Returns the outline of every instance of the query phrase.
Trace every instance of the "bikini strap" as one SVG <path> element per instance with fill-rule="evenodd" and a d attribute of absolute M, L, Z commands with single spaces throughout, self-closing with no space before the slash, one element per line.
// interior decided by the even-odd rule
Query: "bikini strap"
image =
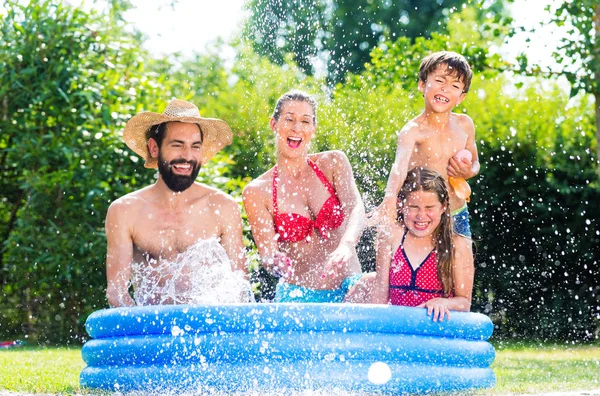
<path fill-rule="evenodd" d="M 403 249 L 403 245 L 405 241 L 406 236 L 408 232 L 408 229 L 405 224 L 405 229 L 401 242 L 400 247 L 401 245 Z"/>
<path fill-rule="evenodd" d="M 272 189 L 273 191 L 272 196 L 273 194 L 273 207 L 274 217 L 278 216 L 277 192 L 277 188 L 278 170 L 277 165 L 275 165 L 273 171 Z"/>
<path fill-rule="evenodd" d="M 336 192 L 331 183 L 326 177 L 323 173 L 314 162 L 309 159 L 308 158 L 308 162 L 322 183 L 327 189 L 331 196 L 336 196 Z"/>

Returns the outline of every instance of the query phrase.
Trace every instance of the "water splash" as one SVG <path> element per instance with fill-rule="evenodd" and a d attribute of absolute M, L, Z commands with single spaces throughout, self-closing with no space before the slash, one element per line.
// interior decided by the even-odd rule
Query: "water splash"
<path fill-rule="evenodd" d="M 250 285 L 241 271 L 233 271 L 230 261 L 225 250 L 216 237 L 204 240 L 200 240 L 179 255 L 172 261 L 161 259 L 160 261 L 152 260 L 147 263 L 136 263 L 132 265 L 133 277 L 134 299 L 138 306 L 148 305 L 185 304 L 209 304 L 244 303 L 254 301 Z"/>

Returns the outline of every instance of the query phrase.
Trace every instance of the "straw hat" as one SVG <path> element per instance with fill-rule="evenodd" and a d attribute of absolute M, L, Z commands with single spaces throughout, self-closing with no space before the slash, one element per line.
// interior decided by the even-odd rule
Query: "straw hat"
<path fill-rule="evenodd" d="M 128 147 L 146 160 L 144 166 L 147 168 L 157 168 L 158 164 L 157 159 L 152 157 L 149 152 L 147 144 L 147 131 L 153 126 L 166 122 L 181 122 L 198 124 L 202 130 L 203 136 L 201 156 L 203 164 L 207 162 L 219 151 L 224 147 L 232 143 L 232 131 L 226 122 L 218 119 L 206 118 L 201 117 L 198 108 L 193 104 L 183 100 L 175 99 L 170 102 L 162 113 L 146 112 L 142 112 L 132 117 L 127 123 L 123 132 L 123 138 Z"/>

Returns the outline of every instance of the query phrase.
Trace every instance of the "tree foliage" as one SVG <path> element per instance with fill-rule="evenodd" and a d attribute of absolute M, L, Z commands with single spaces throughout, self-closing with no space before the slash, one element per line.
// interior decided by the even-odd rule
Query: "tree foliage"
<path fill-rule="evenodd" d="M 104 244 L 103 221 L 109 202 L 151 178 L 134 172 L 139 166 L 122 147 L 118 133 L 128 116 L 156 97 L 158 84 L 143 76 L 144 66 L 137 57 L 139 41 L 123 30 L 123 26 L 114 15 L 89 12 L 54 1 L 33 1 L 28 5 L 8 0 L 1 24 L 0 68 L 7 72 L 0 74 L 0 99 L 2 106 L 0 120 L 0 171 L 2 183 L 1 215 L 2 244 L 0 268 L 2 300 L 0 313 L 3 333 L 36 335 L 43 328 L 44 337 L 64 340 L 70 335 L 77 337 L 82 333 L 83 313 L 105 306 L 104 289 Z"/>
<path fill-rule="evenodd" d="M 477 269 L 473 309 L 492 316 L 498 335 L 590 340 L 598 337 L 600 226 L 600 191 L 594 181 L 594 106 L 588 95 L 570 97 L 559 89 L 554 81 L 534 76 L 516 84 L 512 75 L 504 72 L 506 63 L 488 49 L 508 31 L 493 13 L 481 24 L 481 9 L 467 7 L 448 16 L 448 34 L 435 33 L 414 39 L 405 37 L 379 42 L 364 70 L 349 74 L 330 91 L 323 92 L 324 81 L 307 76 L 288 54 L 275 63 L 242 46 L 232 68 L 226 67 L 219 46 L 190 60 L 153 60 L 140 46 L 140 37 L 128 31 L 119 17 L 124 2 L 114 2 L 107 13 L 87 12 L 56 0 L 44 0 L 25 5 L 9 0 L 1 22 L 0 67 L 7 72 L 0 75 L 0 230 L 2 238 L 0 270 L 0 338 L 29 336 L 40 341 L 67 341 L 84 337 L 83 323 L 90 312 L 106 306 L 104 260 L 106 249 L 103 221 L 109 203 L 120 196 L 153 182 L 154 172 L 142 168 L 140 160 L 124 146 L 120 134 L 126 120 L 141 110 L 160 111 L 173 96 L 196 102 L 203 116 L 225 119 L 234 130 L 234 143 L 222 151 L 202 170 L 199 179 L 232 194 L 238 201 L 244 184 L 274 165 L 275 147 L 268 121 L 278 96 L 292 88 L 305 89 L 319 98 L 318 126 L 312 150 L 340 149 L 347 153 L 368 209 L 379 203 L 395 151 L 397 130 L 422 110 L 422 98 L 416 88 L 418 62 L 430 52 L 445 49 L 462 52 L 473 66 L 476 75 L 467 98 L 456 111 L 468 113 L 474 119 L 482 166 L 481 175 L 471 182 L 474 193 L 471 204 L 472 224 L 477 241 Z M 373 270 L 372 233 L 367 233 L 359 248 L 364 269 Z M 254 263 L 259 294 L 268 299 L 271 281 Z M 252 246 L 251 235 L 245 226 L 246 244 Z"/>
<path fill-rule="evenodd" d="M 327 0 L 297 0 L 291 1 L 269 0 L 251 0 L 248 4 L 251 14 L 245 29 L 245 35 L 251 42 L 256 52 L 267 57 L 277 64 L 282 64 L 286 53 L 293 53 L 295 61 L 304 72 L 311 74 L 315 71 L 315 61 L 319 60 L 327 71 L 330 81 L 337 82 L 341 81 L 347 72 L 358 73 L 370 59 L 370 52 L 386 41 L 394 41 L 400 37 L 406 37 L 413 40 L 419 37 L 429 38 L 433 32 L 445 33 L 448 17 L 471 1 L 465 0 L 450 0 L 430 1 L 410 0 L 394 1 L 378 0 L 374 1 L 354 0 L 339 1 Z M 498 21 L 504 17 L 503 1 L 491 1 L 476 9 L 482 21 L 487 18 L 494 18 Z"/>
<path fill-rule="evenodd" d="M 564 1 L 556 10 L 552 21 L 559 26 L 566 27 L 566 36 L 561 39 L 557 50 L 554 54 L 555 58 L 564 68 L 564 74 L 571 84 L 571 97 L 582 91 L 593 95 L 595 99 L 596 131 L 596 149 L 597 175 L 600 180 L 600 3 L 596 0 L 582 0 L 580 1 Z"/>

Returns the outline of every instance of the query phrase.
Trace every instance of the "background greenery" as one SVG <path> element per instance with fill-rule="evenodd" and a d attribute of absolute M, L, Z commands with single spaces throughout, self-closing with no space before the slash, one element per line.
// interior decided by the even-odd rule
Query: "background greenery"
<path fill-rule="evenodd" d="M 266 56 L 248 36 L 236 43 L 238 54 L 231 69 L 220 56 L 222 44 L 192 58 L 155 59 L 140 46 L 144 38 L 127 27 L 121 16 L 128 3 L 112 0 L 105 11 L 88 12 L 56 0 L 38 0 L 27 5 L 7 0 L 0 24 L 0 194 L 0 339 L 26 339 L 40 343 L 81 343 L 85 338 L 83 324 L 88 314 L 106 306 L 104 264 L 106 248 L 103 222 L 107 207 L 117 197 L 153 182 L 155 177 L 123 143 L 120 135 L 125 122 L 140 110 L 160 111 L 173 96 L 197 103 L 202 115 L 225 119 L 235 132 L 234 143 L 220 154 L 202 172 L 199 179 L 231 193 L 238 201 L 244 184 L 273 165 L 274 147 L 268 120 L 277 97 L 293 87 L 313 92 L 320 100 L 318 132 L 312 150 L 341 149 L 349 156 L 367 208 L 373 208 L 379 201 L 393 159 L 396 131 L 422 109 L 422 100 L 416 88 L 418 64 L 431 51 L 447 49 L 464 53 L 472 64 L 476 75 L 466 101 L 457 110 L 474 118 L 482 166 L 481 175 L 470 181 L 474 192 L 470 207 L 477 248 L 475 297 L 472 309 L 490 315 L 496 326 L 496 336 L 589 341 L 599 337 L 600 188 L 596 171 L 595 102 L 592 90 L 576 89 L 566 93 L 555 76 L 533 70 L 523 57 L 519 65 L 512 66 L 488 50 L 513 32 L 501 2 L 494 3 L 494 13 L 467 1 L 460 11 L 444 8 L 437 32 L 422 26 L 422 34 L 383 34 L 369 50 L 370 60 L 323 77 L 312 76 L 294 53 Z M 365 271 L 373 268 L 372 234 L 368 229 L 358 248 Z M 252 262 L 257 296 L 268 299 L 270 281 Z M 348 11 L 337 16 L 356 22 L 356 15 Z M 252 239 L 246 226 L 246 244 L 252 250 Z M 412 20 L 411 29 L 418 29 L 418 19 Z M 257 8 L 265 2 L 249 2 Z"/>

